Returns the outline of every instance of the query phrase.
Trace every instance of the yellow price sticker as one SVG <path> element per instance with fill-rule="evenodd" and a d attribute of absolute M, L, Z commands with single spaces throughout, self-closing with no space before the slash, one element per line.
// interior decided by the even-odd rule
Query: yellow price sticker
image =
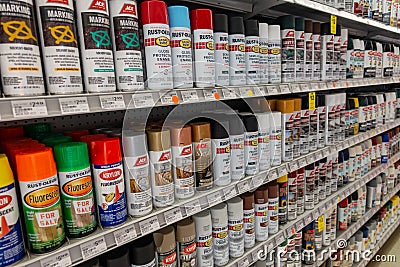
<path fill-rule="evenodd" d="M 333 15 L 331 15 L 330 18 L 331 34 L 336 34 L 337 22 L 337 16 Z"/>
<path fill-rule="evenodd" d="M 315 110 L 316 106 L 316 93 L 314 92 L 310 92 L 309 95 L 309 110 Z"/>
<path fill-rule="evenodd" d="M 318 231 L 321 232 L 324 230 L 325 226 L 325 217 L 326 216 L 322 215 L 318 218 Z"/>

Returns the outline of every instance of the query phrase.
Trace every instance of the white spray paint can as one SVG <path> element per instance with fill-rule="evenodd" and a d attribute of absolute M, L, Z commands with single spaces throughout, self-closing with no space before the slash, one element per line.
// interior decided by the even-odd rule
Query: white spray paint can
<path fill-rule="evenodd" d="M 260 65 L 259 42 L 259 35 L 258 20 L 245 20 L 245 50 L 246 72 L 246 79 L 248 85 L 255 84 L 260 84 Z"/>
<path fill-rule="evenodd" d="M 228 222 L 229 244 L 229 251 L 230 257 L 236 258 L 241 257 L 244 253 L 244 239 L 243 216 L 243 201 L 240 197 L 235 197 L 227 201 L 228 209 Z"/>
<path fill-rule="evenodd" d="M 218 86 L 229 86 L 229 56 L 228 33 L 228 16 L 224 14 L 214 14 L 214 37 L 215 71 L 215 84 Z"/>
<path fill-rule="evenodd" d="M 268 28 L 268 83 L 281 83 L 281 44 L 280 25 L 269 25 Z"/>
<path fill-rule="evenodd" d="M 265 113 L 258 113 L 256 114 L 257 118 L 259 131 L 258 140 L 259 165 L 260 172 L 261 171 L 267 170 L 270 168 L 271 164 L 270 137 L 271 114 L 271 113 L 267 112 Z"/>
<path fill-rule="evenodd" d="M 222 203 L 210 208 L 212 220 L 212 228 L 213 246 L 214 264 L 217 266 L 223 266 L 227 264 L 229 260 L 229 245 L 228 228 L 228 224 L 227 203 Z"/>
<path fill-rule="evenodd" d="M 196 232 L 197 258 L 197 266 L 202 267 L 214 267 L 213 252 L 212 226 L 211 215 L 209 209 L 201 212 L 194 215 L 193 219 L 195 223 Z"/>
<path fill-rule="evenodd" d="M 268 77 L 269 72 L 268 61 L 268 29 L 269 27 L 267 23 L 259 23 L 259 38 L 260 36 L 259 42 L 259 46 L 260 60 L 259 58 L 260 66 L 260 83 L 263 84 L 267 84 L 269 80 L 269 75 Z"/>

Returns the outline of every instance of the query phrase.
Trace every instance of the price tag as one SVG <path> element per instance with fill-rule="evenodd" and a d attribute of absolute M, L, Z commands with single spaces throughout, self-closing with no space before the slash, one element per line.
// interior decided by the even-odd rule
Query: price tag
<path fill-rule="evenodd" d="M 337 17 L 338 16 L 332 15 L 331 15 L 330 17 L 330 21 L 331 31 L 330 29 L 331 34 L 336 34 Z"/>
<path fill-rule="evenodd" d="M 134 225 L 130 225 L 130 226 L 124 228 L 116 231 L 115 230 L 114 235 L 116 242 L 117 246 L 119 246 L 126 243 L 131 241 L 137 237 L 137 235 L 136 230 Z"/>
<path fill-rule="evenodd" d="M 281 177 L 287 174 L 287 170 L 283 167 L 279 167 L 281 168 L 278 168 L 278 176 Z"/>
<path fill-rule="evenodd" d="M 164 105 L 170 105 L 179 104 L 179 98 L 177 94 L 177 92 L 171 91 L 173 92 L 161 93 L 160 92 L 161 103 Z"/>
<path fill-rule="evenodd" d="M 185 205 L 185 209 L 187 216 L 190 216 L 197 213 L 201 211 L 201 208 L 200 203 L 198 198 L 197 200 L 190 202 L 186 204 Z"/>
<path fill-rule="evenodd" d="M 269 95 L 278 94 L 280 92 L 280 88 L 276 85 L 272 85 L 265 87 L 267 88 L 267 92 Z"/>
<path fill-rule="evenodd" d="M 215 89 L 203 89 L 203 92 L 205 100 L 219 100 L 220 98 L 220 96 L 217 90 Z"/>
<path fill-rule="evenodd" d="M 61 98 L 59 99 L 59 103 L 61 110 L 61 112 L 64 116 L 64 114 L 85 113 L 90 112 L 89 106 L 88 102 L 87 97 L 73 97 L 71 98 Z"/>
<path fill-rule="evenodd" d="M 316 155 L 316 160 L 320 160 L 320 159 L 324 158 L 323 151 L 318 151 Z"/>
<path fill-rule="evenodd" d="M 219 191 L 215 192 L 211 194 L 207 195 L 207 200 L 209 204 L 209 206 L 211 206 L 219 203 L 222 202 L 222 197 Z"/>
<path fill-rule="evenodd" d="M 285 236 L 283 234 L 279 234 L 281 235 L 278 235 L 275 239 L 276 244 L 278 245 L 282 244 L 285 240 Z"/>
<path fill-rule="evenodd" d="M 62 252 L 61 252 L 40 261 L 41 267 L 64 267 L 72 265 L 72 263 L 70 255 L 69 250 L 67 250 Z"/>
<path fill-rule="evenodd" d="M 319 217 L 318 218 L 318 231 L 321 232 L 325 229 L 325 215 L 323 214 Z"/>
<path fill-rule="evenodd" d="M 304 220 L 301 220 L 296 223 L 296 227 L 297 231 L 299 231 L 304 228 Z"/>
<path fill-rule="evenodd" d="M 298 163 L 295 159 L 294 161 L 288 163 L 288 168 L 290 171 L 291 172 L 295 171 L 299 169 Z"/>
<path fill-rule="evenodd" d="M 83 260 L 94 256 L 100 254 L 105 251 L 107 250 L 106 242 L 105 241 L 104 236 L 101 237 L 93 240 L 91 240 L 81 245 L 80 246 L 82 254 Z"/>
<path fill-rule="evenodd" d="M 241 97 L 250 97 L 254 96 L 254 93 L 252 88 L 240 88 L 240 93 Z"/>
<path fill-rule="evenodd" d="M 311 83 L 311 90 L 318 91 L 320 88 L 320 83 Z"/>
<path fill-rule="evenodd" d="M 230 99 L 235 98 L 237 97 L 234 89 L 232 89 L 224 88 L 223 90 L 222 88 L 222 93 L 224 98 L 226 99 Z"/>
<path fill-rule="evenodd" d="M 300 85 L 295 83 L 296 84 L 291 84 L 292 93 L 297 93 L 301 92 L 301 88 Z"/>
<path fill-rule="evenodd" d="M 252 179 L 254 187 L 255 188 L 257 188 L 263 184 L 265 179 L 264 175 L 257 175 L 252 178 Z"/>
<path fill-rule="evenodd" d="M 268 251 L 268 253 L 272 252 L 273 248 L 274 250 L 275 244 L 274 243 L 275 239 L 272 239 L 270 243 L 269 243 L 267 247 Z"/>
<path fill-rule="evenodd" d="M 189 102 L 198 102 L 199 100 L 198 94 L 196 90 L 188 90 L 186 91 L 182 91 L 181 93 L 182 99 L 184 103 Z"/>
<path fill-rule="evenodd" d="M 44 99 L 33 99 L 31 100 L 30 100 L 11 101 L 13 115 L 15 119 L 16 118 L 33 117 L 40 116 L 47 116 L 48 112 L 46 103 Z"/>
<path fill-rule="evenodd" d="M 261 87 L 257 86 L 253 88 L 254 92 L 254 95 L 257 96 L 264 96 L 264 88 L 259 88 Z"/>
<path fill-rule="evenodd" d="M 315 162 L 315 154 L 311 154 L 310 156 L 306 157 L 307 164 L 311 164 L 311 163 Z"/>
<path fill-rule="evenodd" d="M 306 166 L 307 164 L 307 160 L 304 156 L 302 159 L 301 157 L 298 161 L 298 164 L 300 168 Z"/>
<path fill-rule="evenodd" d="M 168 225 L 169 225 L 181 220 L 183 218 L 182 213 L 180 207 L 175 207 L 177 208 L 174 208 L 165 212 L 164 213 L 165 220 L 167 224 Z"/>
<path fill-rule="evenodd" d="M 316 93 L 314 92 L 310 92 L 309 95 L 309 110 L 315 110 L 316 106 Z"/>
<path fill-rule="evenodd" d="M 248 192 L 250 189 L 250 185 L 248 180 L 238 183 L 237 187 L 240 195 L 241 194 Z"/>
<path fill-rule="evenodd" d="M 234 186 L 231 186 L 227 188 L 223 189 L 223 192 L 225 200 L 227 200 L 232 198 L 238 195 L 237 193 L 236 186 L 232 185 Z"/>
<path fill-rule="evenodd" d="M 268 174 L 268 178 L 271 182 L 272 181 L 278 178 L 278 175 L 277 170 L 271 170 Z"/>
<path fill-rule="evenodd" d="M 142 234 L 143 235 L 145 235 L 153 232 L 159 229 L 160 229 L 159 221 L 158 220 L 157 216 L 155 216 L 148 219 L 139 222 L 139 227 Z"/>
<path fill-rule="evenodd" d="M 101 106 L 102 109 L 109 110 L 121 109 L 125 109 L 126 107 L 123 95 L 105 95 L 99 97 Z"/>
<path fill-rule="evenodd" d="M 140 108 L 153 107 L 155 104 L 153 97 L 154 96 L 150 93 L 139 93 L 132 95 L 132 97 L 133 103 L 135 108 Z"/>
<path fill-rule="evenodd" d="M 307 92 L 311 90 L 310 85 L 311 84 L 301 84 L 300 87 L 301 87 L 301 91 L 303 92 Z"/>
<path fill-rule="evenodd" d="M 241 259 L 238 263 L 238 267 L 247 267 L 251 264 L 249 264 L 249 261 L 247 257 L 247 255 L 245 258 Z"/>
<path fill-rule="evenodd" d="M 290 90 L 290 88 L 288 84 L 280 84 L 279 86 L 281 93 L 283 93 L 288 94 L 286 93 L 291 93 Z"/>
<path fill-rule="evenodd" d="M 323 82 L 319 84 L 320 91 L 321 90 L 327 90 L 328 88 L 327 84 Z"/>

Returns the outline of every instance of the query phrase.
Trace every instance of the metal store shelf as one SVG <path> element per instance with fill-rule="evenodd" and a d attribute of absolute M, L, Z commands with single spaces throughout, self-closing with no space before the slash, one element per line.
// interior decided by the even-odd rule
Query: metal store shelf
<path fill-rule="evenodd" d="M 195 88 L 179 90 L 155 91 L 122 92 L 94 94 L 85 94 L 58 96 L 53 95 L 24 97 L 14 97 L 0 98 L 0 122 L 49 117 L 92 113 L 130 109 L 148 108 L 181 104 L 207 102 L 211 101 L 279 95 L 286 94 L 352 88 L 363 86 L 367 86 L 391 84 L 395 84 L 400 82 L 400 77 L 397 78 L 355 79 L 331 82 L 320 82 L 260 85 L 238 87 L 216 88 L 201 89 Z"/>
<path fill-rule="evenodd" d="M 68 240 L 66 244 L 56 251 L 52 253 L 43 255 L 30 255 L 15 266 L 23 266 L 36 267 L 36 266 L 49 267 L 53 263 L 60 261 L 60 257 L 64 257 L 68 263 L 77 264 L 136 239 L 141 236 L 149 234 L 155 231 L 208 208 L 246 192 L 257 188 L 261 185 L 267 183 L 280 177 L 295 169 L 300 168 L 319 160 L 336 151 L 342 150 L 400 125 L 400 119 L 394 122 L 384 125 L 374 130 L 351 137 L 336 145 L 317 150 L 305 156 L 300 157 L 289 163 L 284 163 L 267 171 L 261 172 L 254 176 L 249 176 L 239 181 L 234 181 L 228 186 L 220 187 L 216 187 L 209 191 L 198 193 L 189 200 L 179 201 L 175 202 L 173 206 L 161 209 L 156 209 L 149 215 L 138 218 L 131 218 L 124 224 L 115 228 L 99 229 L 94 233 L 87 237 L 79 239 Z M 306 214 L 296 221 L 296 229 L 301 229 L 310 218 L 314 216 L 314 213 L 322 213 L 322 202 L 315 210 L 313 214 Z M 350 187 L 346 187 L 337 192 L 334 196 L 329 197 L 324 203 L 335 201 L 338 196 L 344 197 L 350 194 Z M 269 239 L 266 243 L 279 244 L 280 239 L 283 237 L 282 232 L 286 235 L 286 231 L 292 231 L 294 224 L 280 231 L 281 234 Z M 260 244 L 244 254 L 249 256 L 251 252 L 259 250 Z M 378 171 L 378 168 L 368 174 L 371 175 Z M 351 186 L 357 185 L 361 182 L 357 182 L 350 185 Z M 378 167 L 383 169 L 384 165 Z M 237 266 L 231 264 L 228 266 Z"/>

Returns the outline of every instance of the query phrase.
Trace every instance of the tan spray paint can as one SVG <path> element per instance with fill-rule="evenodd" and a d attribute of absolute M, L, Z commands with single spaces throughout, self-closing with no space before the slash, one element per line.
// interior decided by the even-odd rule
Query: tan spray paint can
<path fill-rule="evenodd" d="M 217 266 L 223 266 L 227 264 L 229 260 L 229 248 L 228 225 L 228 218 L 227 203 L 222 203 L 215 206 L 210 209 L 212 218 L 212 226 L 213 246 L 214 264 Z"/>
<path fill-rule="evenodd" d="M 201 212 L 194 215 L 193 218 L 196 228 L 196 234 L 197 256 L 197 266 L 202 267 L 214 267 L 213 255 L 213 251 L 212 228 L 212 224 L 211 215 L 209 209 Z"/>
<path fill-rule="evenodd" d="M 243 216 L 243 201 L 240 197 L 236 197 L 227 201 L 228 209 L 228 222 L 229 244 L 229 251 L 230 257 L 235 258 L 241 257 L 244 253 L 244 239 Z"/>
<path fill-rule="evenodd" d="M 156 248 L 157 256 L 157 266 L 162 267 L 177 267 L 177 257 L 176 246 L 175 231 L 172 226 L 168 226 L 154 233 L 153 232 L 153 236 Z"/>
<path fill-rule="evenodd" d="M 177 259 L 178 263 L 178 267 L 185 267 L 196 266 L 196 251 L 197 253 L 196 246 L 196 231 L 194 222 L 191 218 L 187 218 L 177 223 L 176 230 L 177 252 L 178 252 Z"/>

